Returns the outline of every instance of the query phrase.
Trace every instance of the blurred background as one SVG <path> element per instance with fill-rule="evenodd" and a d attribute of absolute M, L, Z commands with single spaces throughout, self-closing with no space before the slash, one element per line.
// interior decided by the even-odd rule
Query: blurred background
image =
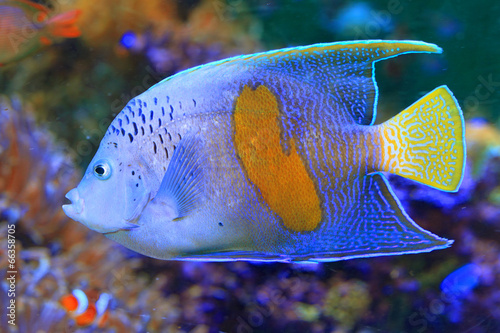
<path fill-rule="evenodd" d="M 0 29 L 11 31 L 10 38 L 0 37 L 0 241 L 1 305 L 10 303 L 9 260 L 9 231 L 16 236 L 16 327 L 8 324 L 9 316 L 0 316 L 0 331 L 9 332 L 337 332 L 500 332 L 500 101 L 500 3 L 485 0 L 424 2 L 407 0 L 345 1 L 325 0 L 48 0 L 44 1 L 0 1 Z M 324 264 L 185 263 L 155 260 L 138 255 L 67 218 L 60 208 L 65 193 L 76 185 L 110 123 L 128 101 L 162 79 L 187 68 L 236 55 L 307 44 L 362 39 L 409 39 L 435 43 L 443 49 L 442 55 L 405 55 L 376 64 L 376 76 L 380 91 L 377 124 L 394 115 L 437 86 L 447 84 L 463 108 L 467 129 L 468 163 L 461 191 L 453 194 L 435 191 L 395 176 L 389 178 L 408 212 L 422 228 L 455 241 L 451 248 L 426 254 L 355 260 Z"/>

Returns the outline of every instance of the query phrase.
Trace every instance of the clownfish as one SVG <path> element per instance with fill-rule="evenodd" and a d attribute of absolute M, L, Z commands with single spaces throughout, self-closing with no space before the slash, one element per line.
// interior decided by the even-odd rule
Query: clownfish
<path fill-rule="evenodd" d="M 82 327 L 87 326 L 94 325 L 97 327 L 102 328 L 106 324 L 109 314 L 107 310 L 111 296 L 106 293 L 102 293 L 96 301 L 91 301 L 86 293 L 79 289 L 75 289 L 69 294 L 62 296 L 59 302 L 64 309 L 69 312 L 74 319 L 77 325 Z"/>
<path fill-rule="evenodd" d="M 69 217 L 141 254 L 162 259 L 217 261 L 243 260 L 315 262 L 425 252 L 448 247 L 452 241 L 439 237 L 417 225 L 404 210 L 383 172 L 393 173 L 444 191 L 456 192 L 462 182 L 466 153 L 462 110 L 447 86 L 438 87 L 386 122 L 374 126 L 377 110 L 378 90 L 374 74 L 374 63 L 406 53 L 442 53 L 437 45 L 415 41 L 391 41 L 373 40 L 318 44 L 235 57 L 188 69 L 163 80 L 129 102 L 111 123 L 79 185 L 65 196 L 71 202 L 61 207 Z"/>

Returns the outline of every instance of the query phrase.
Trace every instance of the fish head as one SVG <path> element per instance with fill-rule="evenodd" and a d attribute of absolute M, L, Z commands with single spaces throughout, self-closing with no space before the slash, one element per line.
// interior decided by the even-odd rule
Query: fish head
<path fill-rule="evenodd" d="M 138 227 L 136 223 L 137 217 L 149 200 L 149 196 L 145 191 L 144 181 L 139 168 L 132 169 L 134 164 L 130 154 L 119 149 L 113 149 L 101 143 L 101 146 L 88 167 L 79 185 L 67 193 L 66 197 L 71 203 L 62 207 L 67 216 L 95 231 L 106 234 L 120 230 L 128 230 Z"/>

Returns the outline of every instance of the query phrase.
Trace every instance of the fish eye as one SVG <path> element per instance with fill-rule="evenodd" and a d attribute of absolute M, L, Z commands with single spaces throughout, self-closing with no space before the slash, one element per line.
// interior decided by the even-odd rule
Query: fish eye
<path fill-rule="evenodd" d="M 98 179 L 104 180 L 108 179 L 111 175 L 111 168 L 108 162 L 107 162 L 103 160 L 98 160 L 95 164 L 93 168 L 94 174 Z"/>

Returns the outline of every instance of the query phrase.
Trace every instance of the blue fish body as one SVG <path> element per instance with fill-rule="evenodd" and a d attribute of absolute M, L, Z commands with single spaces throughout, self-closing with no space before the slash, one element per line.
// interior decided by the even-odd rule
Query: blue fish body
<path fill-rule="evenodd" d="M 311 45 L 231 58 L 184 71 L 164 80 L 130 101 L 110 126 L 80 185 L 66 195 L 73 203 L 62 207 L 67 215 L 129 248 L 146 255 L 163 259 L 200 260 L 332 261 L 352 258 L 424 252 L 447 247 L 451 242 L 422 229 L 407 215 L 381 172 L 391 172 L 445 191 L 456 191 L 461 184 L 465 155 L 463 120 L 460 108 L 450 91 L 444 86 L 437 88 L 393 118 L 380 125 L 374 125 L 378 93 L 373 73 L 375 62 L 402 54 L 416 52 L 442 52 L 436 45 L 410 41 L 363 41 Z"/>

